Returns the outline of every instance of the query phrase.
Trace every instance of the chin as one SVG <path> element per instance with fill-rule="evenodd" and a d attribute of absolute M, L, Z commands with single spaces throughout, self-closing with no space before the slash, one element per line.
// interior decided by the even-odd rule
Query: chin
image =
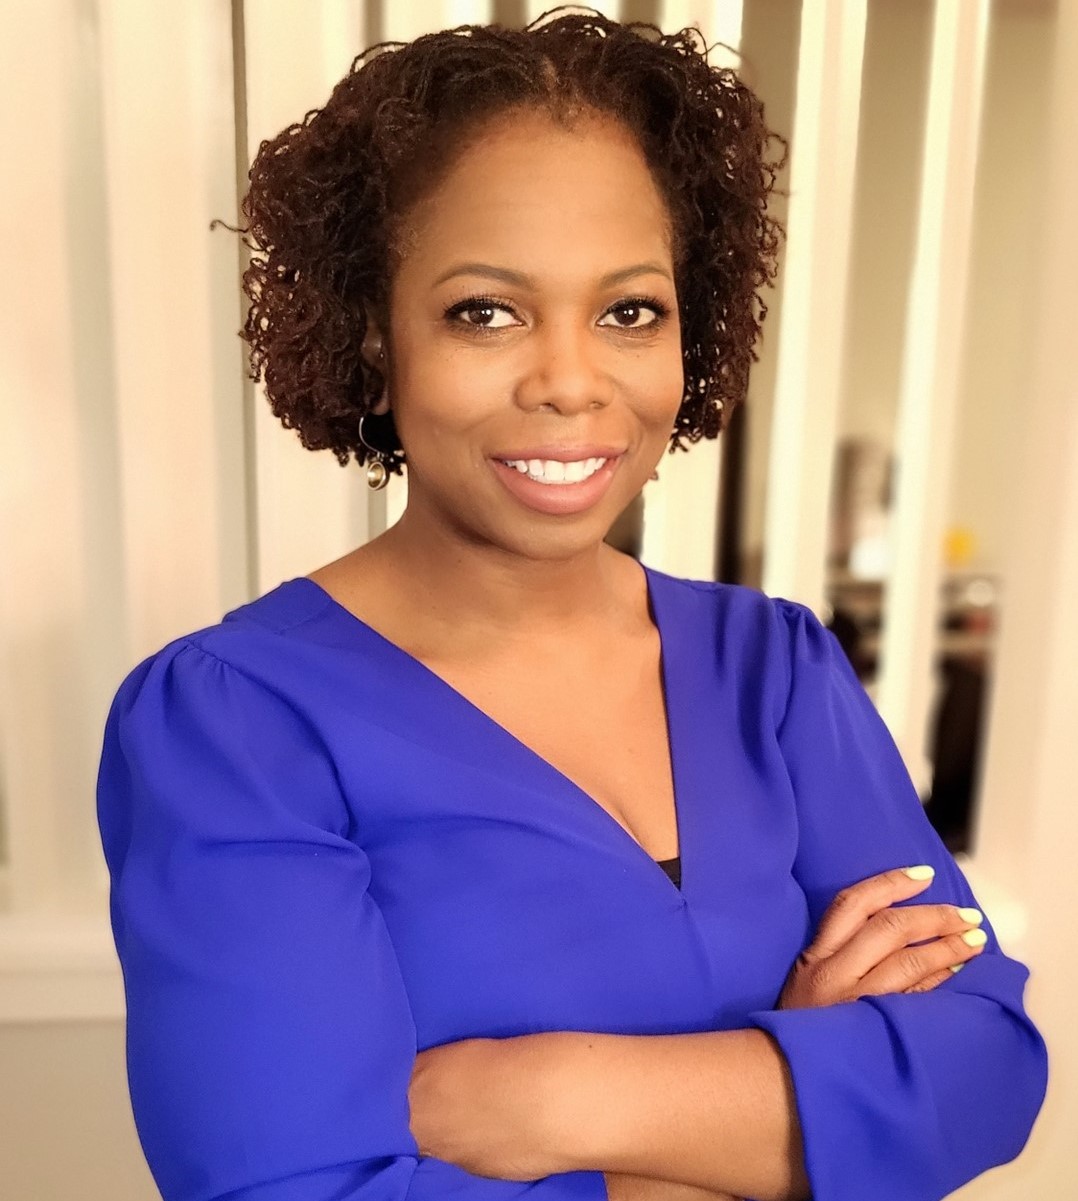
<path fill-rule="evenodd" d="M 492 531 L 490 541 L 499 546 L 507 553 L 533 561 L 556 563 L 599 552 L 612 525 L 592 520 L 571 526 L 523 529 Z"/>

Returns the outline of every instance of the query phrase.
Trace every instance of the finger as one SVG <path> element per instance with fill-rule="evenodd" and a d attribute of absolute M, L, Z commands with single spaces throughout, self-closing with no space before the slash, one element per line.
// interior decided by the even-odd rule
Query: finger
<path fill-rule="evenodd" d="M 947 980 L 952 979 L 955 972 L 951 967 L 931 974 L 923 980 L 901 991 L 907 994 L 912 994 L 930 991 Z M 956 970 L 965 965 L 954 965 Z"/>
<path fill-rule="evenodd" d="M 835 897 L 821 919 L 813 940 L 803 954 L 804 961 L 811 962 L 834 955 L 861 929 L 869 918 L 899 901 L 916 895 L 927 887 L 932 878 L 916 879 L 909 876 L 906 868 L 896 868 L 867 878 L 840 891 Z"/>
<path fill-rule="evenodd" d="M 830 961 L 829 970 L 841 978 L 847 977 L 860 980 L 894 954 L 909 951 L 909 955 L 900 955 L 900 959 L 916 964 L 920 958 L 913 953 L 920 949 L 909 945 L 923 940 L 957 936 L 980 925 L 984 918 L 979 910 L 959 907 L 947 904 L 927 904 L 914 906 L 897 906 L 875 913 Z M 904 986 L 912 983 L 914 978 L 904 981 Z"/>
<path fill-rule="evenodd" d="M 984 937 L 984 941 L 969 943 L 960 934 L 952 934 L 915 947 L 905 947 L 889 956 L 874 969 L 861 979 L 856 988 L 857 995 L 881 995 L 886 993 L 905 992 L 927 978 L 944 971 L 950 976 L 950 967 L 964 963 L 982 953 L 986 939 L 982 930 L 971 928 L 968 933 L 973 940 Z"/>

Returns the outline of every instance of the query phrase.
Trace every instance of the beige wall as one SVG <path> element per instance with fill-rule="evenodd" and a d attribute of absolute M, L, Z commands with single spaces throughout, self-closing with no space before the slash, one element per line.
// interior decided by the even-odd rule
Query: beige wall
<path fill-rule="evenodd" d="M 0 1025 L 0 1197 L 7 1201 L 157 1201 L 160 1197 L 144 1160 L 131 1117 L 124 1066 L 124 1033 L 122 1021 Z"/>

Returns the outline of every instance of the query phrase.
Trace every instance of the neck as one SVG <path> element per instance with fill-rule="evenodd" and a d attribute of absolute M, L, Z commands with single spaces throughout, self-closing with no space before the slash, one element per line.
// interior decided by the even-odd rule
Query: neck
<path fill-rule="evenodd" d="M 407 509 L 398 522 L 367 546 L 393 578 L 405 580 L 415 606 L 423 620 L 465 638 L 469 632 L 485 637 L 529 639 L 587 634 L 591 629 L 636 628 L 640 614 L 626 611 L 626 556 L 602 541 L 563 557 L 536 559 L 486 543 L 451 537 L 410 516 Z"/>

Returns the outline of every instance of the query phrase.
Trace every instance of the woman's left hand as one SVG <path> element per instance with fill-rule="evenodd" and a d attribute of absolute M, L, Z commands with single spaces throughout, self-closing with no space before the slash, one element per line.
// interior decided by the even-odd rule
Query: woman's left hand
<path fill-rule="evenodd" d="M 553 1079 L 547 1071 L 556 1052 L 556 1034 L 537 1034 L 504 1039 L 477 1038 L 448 1043 L 418 1053 L 407 1093 L 411 1111 L 410 1127 L 421 1154 L 453 1163 L 475 1175 L 518 1181 L 531 1181 L 566 1169 L 556 1156 L 559 1140 L 551 1121 L 557 1106 L 545 1104 L 545 1081 Z"/>

